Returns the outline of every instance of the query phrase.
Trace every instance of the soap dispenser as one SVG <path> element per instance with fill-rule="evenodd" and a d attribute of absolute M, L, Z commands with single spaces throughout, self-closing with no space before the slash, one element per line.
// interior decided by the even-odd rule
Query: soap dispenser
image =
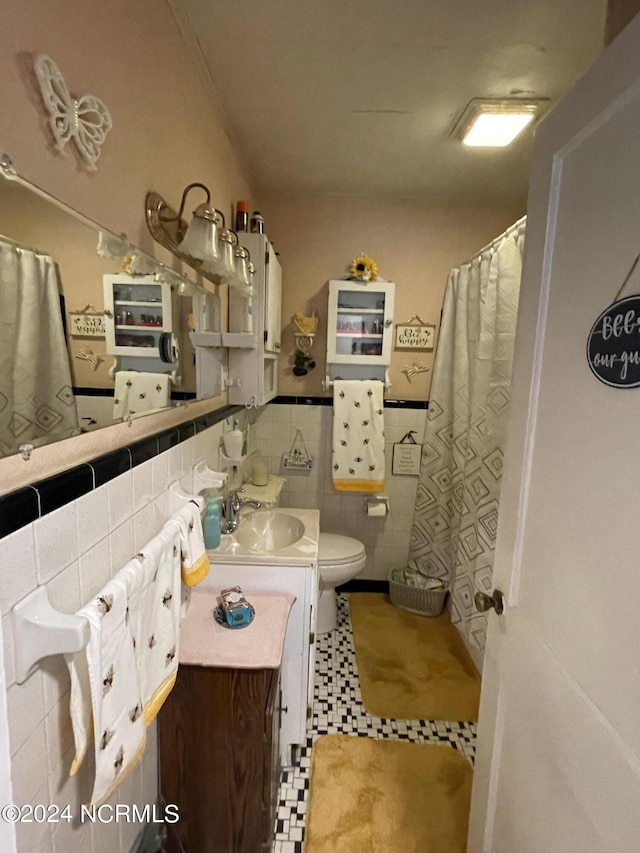
<path fill-rule="evenodd" d="M 210 550 L 218 548 L 220 544 L 221 538 L 220 507 L 220 497 L 209 497 L 207 501 L 203 523 L 203 530 L 205 549 Z"/>

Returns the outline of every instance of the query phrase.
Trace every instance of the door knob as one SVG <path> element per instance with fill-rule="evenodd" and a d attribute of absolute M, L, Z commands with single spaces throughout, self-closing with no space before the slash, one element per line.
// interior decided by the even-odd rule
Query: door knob
<path fill-rule="evenodd" d="M 475 604 L 478 611 L 485 612 L 493 608 L 499 616 L 504 612 L 504 595 L 500 589 L 495 589 L 491 596 L 488 595 L 482 592 L 477 592 L 474 597 Z"/>

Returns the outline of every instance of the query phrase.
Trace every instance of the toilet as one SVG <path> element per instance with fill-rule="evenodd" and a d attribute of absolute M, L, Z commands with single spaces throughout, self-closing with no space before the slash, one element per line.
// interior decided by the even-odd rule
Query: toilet
<path fill-rule="evenodd" d="M 318 563 L 320 579 L 320 594 L 318 602 L 316 632 L 322 634 L 331 631 L 337 627 L 336 587 L 354 578 L 363 571 L 366 563 L 366 552 L 363 543 L 356 539 L 338 534 L 320 533 L 318 548 Z"/>

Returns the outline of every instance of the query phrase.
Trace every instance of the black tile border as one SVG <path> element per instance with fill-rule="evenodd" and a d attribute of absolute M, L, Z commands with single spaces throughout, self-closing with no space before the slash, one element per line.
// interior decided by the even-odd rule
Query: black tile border
<path fill-rule="evenodd" d="M 244 410 L 244 406 L 232 405 L 214 411 L 142 439 L 126 447 L 120 448 L 55 475 L 9 493 L 0 497 L 0 538 L 7 536 L 43 516 L 78 498 L 118 476 L 237 413 Z"/>
<path fill-rule="evenodd" d="M 114 388 L 75 387 L 74 385 L 73 390 L 74 396 L 101 397 L 114 397 Z M 186 401 L 195 400 L 198 395 L 194 392 L 181 391 L 171 390 L 171 400 L 178 401 Z"/>
<path fill-rule="evenodd" d="M 0 497 L 0 536 L 6 536 L 36 520 L 40 517 L 40 504 L 38 491 L 32 486 L 28 486 Z"/>
<path fill-rule="evenodd" d="M 95 480 L 94 489 L 100 486 L 131 469 L 131 455 L 128 447 L 120 448 L 102 456 L 92 460 L 88 463 L 94 472 Z M 36 488 L 39 488 L 39 484 L 35 484 Z"/>
<path fill-rule="evenodd" d="M 333 399 L 329 397 L 294 396 L 279 395 L 271 401 L 272 404 L 281 405 L 308 405 L 333 406 Z M 384 408 L 395 408 L 424 410 L 428 409 L 428 401 L 416 400 L 384 399 Z"/>
<path fill-rule="evenodd" d="M 162 431 L 62 472 L 0 497 L 0 538 L 9 535 L 30 523 L 91 491 L 118 476 L 235 414 L 244 410 L 242 405 L 231 405 L 211 412 Z M 279 396 L 270 402 L 275 404 L 332 406 L 333 402 L 331 397 L 294 396 Z M 426 409 L 429 401 L 401 400 L 384 400 L 384 408 Z M 389 587 L 385 581 L 375 582 L 356 581 L 352 583 L 378 583 L 383 586 L 376 591 L 383 591 Z"/>
<path fill-rule="evenodd" d="M 89 464 L 85 463 L 38 482 L 37 490 L 40 498 L 40 514 L 44 515 L 55 510 L 92 490 L 95 486 L 94 471 Z"/>

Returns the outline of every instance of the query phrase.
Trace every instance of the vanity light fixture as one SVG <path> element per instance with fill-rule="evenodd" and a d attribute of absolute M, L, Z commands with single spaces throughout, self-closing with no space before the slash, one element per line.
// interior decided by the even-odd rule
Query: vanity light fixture
<path fill-rule="evenodd" d="M 200 261 L 215 269 L 219 256 L 217 241 L 217 230 L 218 216 L 224 221 L 224 217 L 221 212 L 210 206 L 210 192 L 204 184 L 192 183 L 187 186 L 183 192 L 180 208 L 176 219 L 180 220 L 186 203 L 186 198 L 189 191 L 195 188 L 203 189 L 206 193 L 206 202 L 199 204 L 193 211 L 193 217 L 178 247 L 180 251 L 195 259 Z"/>
<path fill-rule="evenodd" d="M 452 135 L 458 138 L 468 147 L 507 147 L 539 115 L 542 99 L 533 100 L 513 99 L 472 99 L 465 109 L 452 130 Z"/>
<path fill-rule="evenodd" d="M 192 183 L 187 186 L 183 192 L 179 210 L 177 214 L 158 193 L 148 192 L 145 201 L 145 212 L 148 229 L 156 241 L 207 279 L 215 284 L 221 283 L 222 279 L 218 269 L 219 255 L 217 231 L 220 223 L 224 229 L 224 214 L 210 205 L 210 192 L 204 184 Z M 206 192 L 206 201 L 198 205 L 193 212 L 193 218 L 189 226 L 182 218 L 188 193 L 195 188 L 200 188 Z"/>

